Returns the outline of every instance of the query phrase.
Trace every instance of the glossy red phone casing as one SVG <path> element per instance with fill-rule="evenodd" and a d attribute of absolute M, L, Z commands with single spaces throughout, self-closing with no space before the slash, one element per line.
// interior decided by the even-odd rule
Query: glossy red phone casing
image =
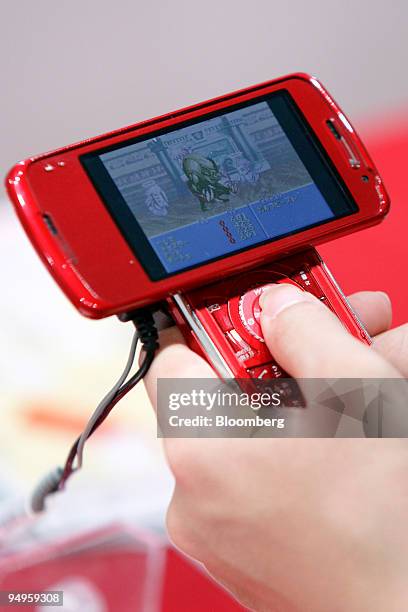
<path fill-rule="evenodd" d="M 253 301 L 255 291 L 260 294 L 262 288 L 274 283 L 288 282 L 312 294 L 325 304 L 340 320 L 348 331 L 358 339 L 367 344 L 371 343 L 369 336 L 326 266 L 315 249 L 311 248 L 303 252 L 255 268 L 244 275 L 234 276 L 184 294 L 168 298 L 169 308 L 172 315 L 190 347 L 207 359 L 221 378 L 256 379 L 272 379 L 289 377 L 271 355 L 263 339 L 258 320 L 260 309 Z M 250 299 L 248 305 L 253 307 L 246 311 L 245 300 L 248 295 Z"/>
<path fill-rule="evenodd" d="M 157 302 L 177 293 L 188 294 L 195 289 L 212 283 L 221 278 L 250 270 L 292 253 L 304 251 L 318 244 L 380 222 L 389 209 L 389 199 L 376 168 L 349 121 L 319 82 L 306 74 L 294 74 L 236 92 L 73 145 L 20 162 L 9 173 L 6 182 L 9 195 L 24 227 L 38 253 L 55 279 L 77 309 L 86 316 L 97 318 L 120 313 Z M 358 212 L 268 243 L 168 277 L 162 280 L 152 281 L 137 259 L 111 217 L 80 162 L 79 156 L 125 141 L 136 136 L 148 135 L 159 129 L 170 128 L 186 120 L 203 118 L 207 113 L 224 109 L 241 102 L 249 101 L 281 89 L 286 90 L 300 109 L 309 125 L 321 143 L 359 207 Z M 335 139 L 326 122 L 331 120 L 342 137 L 342 143 Z M 43 216 L 47 216 L 58 230 L 58 236 L 53 235 Z"/>

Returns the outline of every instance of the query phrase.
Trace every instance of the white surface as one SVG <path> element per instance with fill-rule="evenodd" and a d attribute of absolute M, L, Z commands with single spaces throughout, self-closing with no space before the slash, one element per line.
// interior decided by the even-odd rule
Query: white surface
<path fill-rule="evenodd" d="M 121 372 L 126 361 L 133 332 L 131 326 L 119 323 L 116 319 L 89 321 L 80 316 L 67 301 L 36 256 L 9 205 L 0 202 L 0 285 L 2 289 L 0 304 L 0 383 L 2 391 L 0 401 L 0 515 L 9 494 L 28 492 L 42 475 L 63 462 L 82 425 Z M 69 481 L 66 492 L 51 499 L 52 512 L 39 520 L 36 530 L 41 533 L 67 532 L 103 525 L 110 521 L 125 519 L 140 525 L 163 526 L 165 512 L 172 488 L 172 481 L 162 458 L 161 445 L 156 436 L 155 418 L 142 385 L 138 385 L 115 409 L 100 431 L 85 448 L 84 470 Z"/>

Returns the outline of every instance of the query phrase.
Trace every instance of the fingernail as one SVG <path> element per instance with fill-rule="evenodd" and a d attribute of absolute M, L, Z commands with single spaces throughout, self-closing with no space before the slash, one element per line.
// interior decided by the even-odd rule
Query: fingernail
<path fill-rule="evenodd" d="M 291 306 L 298 303 L 310 302 L 314 302 L 315 298 L 308 293 L 292 285 L 284 284 L 280 284 L 272 287 L 260 295 L 259 303 L 262 310 L 262 314 L 272 319 L 276 318 L 282 311 Z"/>
<path fill-rule="evenodd" d="M 377 291 L 378 294 L 381 295 L 388 304 L 391 305 L 391 300 L 389 296 L 386 292 L 382 291 Z"/>

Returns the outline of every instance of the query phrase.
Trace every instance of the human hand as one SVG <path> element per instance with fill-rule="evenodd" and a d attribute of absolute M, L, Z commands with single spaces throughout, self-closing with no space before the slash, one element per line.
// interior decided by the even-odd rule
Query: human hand
<path fill-rule="evenodd" d="M 406 582 L 408 559 L 408 539 L 405 526 L 408 509 L 406 474 L 408 466 L 408 448 L 401 440 L 351 439 L 173 439 L 164 440 L 168 462 L 177 481 L 168 513 L 169 535 L 178 547 L 202 563 L 245 604 L 257 610 L 270 610 L 274 612 L 383 611 L 407 610 L 408 596 Z M 348 334 L 330 311 L 320 303 L 295 289 L 288 293 L 281 284 L 264 294 L 261 322 L 266 342 L 280 365 L 294 377 L 396 377 L 408 374 L 408 335 L 406 326 L 390 331 L 391 308 L 385 294 L 364 292 L 350 297 L 350 301 L 374 338 L 373 348 L 364 346 Z M 214 375 L 208 364 L 185 346 L 177 330 L 171 329 L 162 335 L 162 347 L 146 379 L 146 387 L 154 404 L 156 399 L 156 381 L 158 377 L 205 377 Z"/>

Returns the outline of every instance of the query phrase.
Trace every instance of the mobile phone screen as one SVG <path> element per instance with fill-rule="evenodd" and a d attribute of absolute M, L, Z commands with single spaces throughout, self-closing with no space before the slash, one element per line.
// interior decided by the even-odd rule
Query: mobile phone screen
<path fill-rule="evenodd" d="M 282 91 L 251 102 L 231 107 L 226 111 L 213 113 L 197 121 L 185 122 L 168 130 L 161 130 L 148 137 L 133 139 L 112 147 L 82 156 L 81 161 L 111 215 L 153 281 L 212 261 L 356 212 L 357 206 L 298 109 L 287 92 Z"/>

